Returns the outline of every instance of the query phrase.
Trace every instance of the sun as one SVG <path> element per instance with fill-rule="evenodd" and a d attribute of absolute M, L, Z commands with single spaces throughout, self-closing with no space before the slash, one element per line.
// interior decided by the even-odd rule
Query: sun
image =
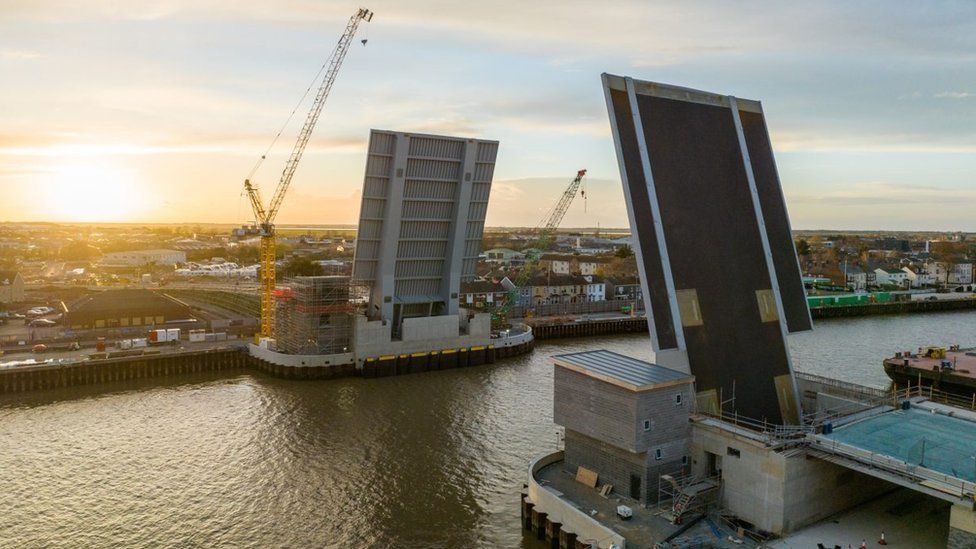
<path fill-rule="evenodd" d="M 39 195 L 41 202 L 34 205 L 38 210 L 46 213 L 50 221 L 109 222 L 134 221 L 147 210 L 151 202 L 141 181 L 131 172 L 113 164 L 97 160 L 66 163 L 55 168 Z"/>

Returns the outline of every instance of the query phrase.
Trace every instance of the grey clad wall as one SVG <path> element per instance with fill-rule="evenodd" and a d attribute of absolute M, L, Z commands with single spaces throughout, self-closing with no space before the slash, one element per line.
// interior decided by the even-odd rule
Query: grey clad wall
<path fill-rule="evenodd" d="M 798 399 L 785 338 L 786 333 L 811 329 L 811 325 L 790 230 L 789 221 L 760 104 L 754 101 L 604 74 L 604 85 L 635 245 L 655 352 L 676 352 L 685 354 L 686 366 L 696 379 L 700 406 L 718 411 L 720 399 L 733 402 L 725 411 L 776 423 L 794 423 L 799 421 Z"/>
<path fill-rule="evenodd" d="M 473 277 L 480 248 L 498 145 L 495 141 L 372 130 L 370 136 L 353 272 L 353 278 L 370 286 L 369 317 L 392 321 L 395 329 L 404 318 L 457 313 L 460 282 Z"/>
<path fill-rule="evenodd" d="M 580 465 L 596 471 L 600 477 L 599 484 L 611 483 L 619 494 L 630 495 L 632 476 L 639 479 L 638 499 L 646 503 L 657 500 L 658 478 L 661 474 L 678 472 L 686 465 L 684 458 L 690 455 L 690 412 L 693 387 L 691 378 L 686 382 L 637 391 L 627 389 L 601 379 L 572 370 L 556 364 L 554 372 L 554 422 L 565 428 L 565 457 L 567 469 L 572 473 Z"/>

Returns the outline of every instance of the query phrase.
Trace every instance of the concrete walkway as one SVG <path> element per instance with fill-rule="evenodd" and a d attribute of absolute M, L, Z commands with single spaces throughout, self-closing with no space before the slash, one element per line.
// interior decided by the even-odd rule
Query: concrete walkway
<path fill-rule="evenodd" d="M 899 488 L 852 510 L 845 512 L 769 544 L 770 548 L 791 549 L 816 549 L 818 542 L 831 549 L 838 545 L 844 549 L 858 548 L 864 539 L 870 548 L 882 547 L 877 542 L 884 530 L 888 545 L 883 547 L 914 549 L 941 548 L 946 547 L 949 525 L 949 503 L 903 488 Z"/>

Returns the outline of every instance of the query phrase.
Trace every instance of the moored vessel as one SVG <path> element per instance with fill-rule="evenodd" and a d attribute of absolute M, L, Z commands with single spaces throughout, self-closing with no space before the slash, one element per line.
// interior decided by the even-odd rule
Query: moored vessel
<path fill-rule="evenodd" d="M 917 385 L 930 386 L 945 392 L 968 396 L 976 395 L 976 349 L 970 348 L 964 349 L 956 345 L 948 347 L 921 347 L 915 352 L 907 351 L 897 352 L 894 357 L 885 359 L 883 363 L 886 374 L 899 386 Z"/>

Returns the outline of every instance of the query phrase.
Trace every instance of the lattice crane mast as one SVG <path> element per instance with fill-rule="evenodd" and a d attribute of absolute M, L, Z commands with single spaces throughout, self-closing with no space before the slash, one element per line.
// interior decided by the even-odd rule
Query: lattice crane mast
<path fill-rule="evenodd" d="M 269 205 L 265 208 L 258 187 L 249 178 L 244 181 L 244 189 L 249 199 L 260 234 L 260 270 L 261 316 L 260 336 L 265 337 L 272 337 L 274 332 L 274 309 L 273 294 L 276 282 L 275 263 L 276 238 L 274 221 L 296 170 L 346 55 L 361 22 L 370 22 L 374 12 L 361 7 L 349 20 L 343 33 L 325 65 L 323 79 L 317 91 L 312 105 L 281 175 Z M 252 171 L 252 176 L 260 163 L 267 155 L 262 155 L 261 159 Z"/>
<path fill-rule="evenodd" d="M 562 194 L 559 199 L 542 220 L 537 228 L 538 240 L 536 246 L 539 251 L 539 256 L 529 258 L 513 282 L 514 287 L 508 291 L 505 302 L 494 311 L 496 323 L 507 323 L 507 315 L 509 310 L 519 298 L 521 289 L 532 277 L 543 252 L 552 241 L 558 228 L 579 191 L 586 173 L 586 169 L 581 169 Z M 583 196 L 585 200 L 585 190 Z"/>

